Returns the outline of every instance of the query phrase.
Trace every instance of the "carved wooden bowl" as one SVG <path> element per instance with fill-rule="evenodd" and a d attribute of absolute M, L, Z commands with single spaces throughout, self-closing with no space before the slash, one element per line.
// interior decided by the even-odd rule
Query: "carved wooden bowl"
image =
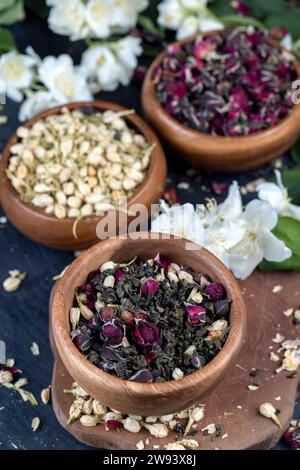
<path fill-rule="evenodd" d="M 65 250 L 74 250 L 86 248 L 97 242 L 96 227 L 102 217 L 96 216 L 85 217 L 78 222 L 76 230 L 77 239 L 74 235 L 74 218 L 57 219 L 54 215 L 49 215 L 30 204 L 24 203 L 9 181 L 6 175 L 11 146 L 17 142 L 18 138 L 14 133 L 5 146 L 0 163 L 0 198 L 2 206 L 7 216 L 14 226 L 25 235 L 35 241 L 53 248 Z M 166 178 L 166 163 L 164 153 L 159 141 L 154 133 L 150 128 L 136 113 L 125 117 L 130 127 L 134 128 L 144 136 L 148 142 L 155 145 L 148 170 L 143 181 L 137 188 L 124 209 L 130 213 L 130 207 L 134 204 L 143 204 L 149 211 L 152 204 L 157 203 L 163 192 Z M 91 114 L 94 110 L 106 111 L 104 110 L 125 111 L 123 107 L 113 103 L 101 101 L 70 103 L 64 106 L 71 110 L 78 109 Z M 59 106 L 40 113 L 22 125 L 30 128 L 34 123 L 51 115 L 58 114 L 63 106 Z M 127 223 L 132 219 L 129 214 Z"/>
<path fill-rule="evenodd" d="M 228 270 L 216 257 L 201 247 L 181 239 L 166 239 L 160 234 L 139 233 L 135 235 L 135 239 L 129 238 L 116 238 L 100 242 L 89 249 L 74 261 L 56 286 L 51 307 L 51 328 L 54 341 L 58 354 L 68 372 L 92 397 L 109 407 L 127 413 L 144 416 L 153 415 L 165 415 L 188 407 L 198 402 L 202 395 L 214 389 L 235 359 L 243 341 L 246 321 L 246 314 L 244 302 L 238 285 L 232 274 Z M 212 280 L 222 283 L 226 290 L 227 296 L 231 301 L 230 324 L 230 331 L 227 339 L 222 349 L 212 361 L 196 372 L 179 380 L 162 383 L 139 383 L 122 379 L 104 372 L 88 361 L 84 355 L 79 352 L 70 338 L 69 312 L 73 302 L 75 289 L 85 281 L 89 272 L 95 270 L 106 261 L 125 262 L 136 256 L 140 259 L 145 260 L 155 257 L 158 252 L 163 256 L 177 263 L 190 266 L 193 270 L 207 274 Z"/>

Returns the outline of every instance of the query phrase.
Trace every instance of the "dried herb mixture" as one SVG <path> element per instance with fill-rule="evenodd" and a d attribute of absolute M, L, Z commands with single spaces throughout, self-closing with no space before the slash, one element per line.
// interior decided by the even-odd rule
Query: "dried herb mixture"
<path fill-rule="evenodd" d="M 168 48 L 160 67 L 155 72 L 156 91 L 158 99 L 167 112 L 178 121 L 193 129 L 212 135 L 229 136 L 248 135 L 268 128 L 277 123 L 291 112 L 293 106 L 291 99 L 291 84 L 297 77 L 294 56 L 287 51 L 283 51 L 268 42 L 268 32 L 251 27 L 245 28 L 237 28 L 223 31 L 207 37 L 198 36 L 196 40 L 191 41 L 183 45 L 171 44 Z"/>
<path fill-rule="evenodd" d="M 112 261 L 105 262 L 99 269 L 89 274 L 86 283 L 77 288 L 73 306 L 70 312 L 71 336 L 76 346 L 91 362 L 104 371 L 122 378 L 142 382 L 160 382 L 179 379 L 196 371 L 212 360 L 223 346 L 228 334 L 228 320 L 230 304 L 222 285 L 210 281 L 204 274 L 194 272 L 189 268 L 164 260 L 158 254 L 155 258 L 142 263 L 135 259 L 127 264 L 117 264 Z"/>

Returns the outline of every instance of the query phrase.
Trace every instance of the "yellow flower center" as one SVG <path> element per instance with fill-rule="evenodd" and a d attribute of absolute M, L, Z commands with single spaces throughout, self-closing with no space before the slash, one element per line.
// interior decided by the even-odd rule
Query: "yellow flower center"
<path fill-rule="evenodd" d="M 105 58 L 103 54 L 101 54 L 97 60 L 97 65 L 101 66 L 102 65 L 105 63 Z"/>
<path fill-rule="evenodd" d="M 2 76 L 6 79 L 10 81 L 16 80 L 17 79 L 23 74 L 25 69 L 23 64 L 21 60 L 19 58 L 15 58 L 9 61 L 10 62 L 5 63 L 2 69 Z"/>
<path fill-rule="evenodd" d="M 54 84 L 58 90 L 59 90 L 64 94 L 66 98 L 70 99 L 73 97 L 74 93 L 74 87 L 72 82 L 69 77 L 65 72 L 60 72 L 62 73 L 57 74 L 54 81 Z"/>
<path fill-rule="evenodd" d="M 91 12 L 93 17 L 97 20 L 101 20 L 103 16 L 107 16 L 109 12 L 109 9 L 107 5 L 106 5 L 97 4 L 93 6 Z"/>

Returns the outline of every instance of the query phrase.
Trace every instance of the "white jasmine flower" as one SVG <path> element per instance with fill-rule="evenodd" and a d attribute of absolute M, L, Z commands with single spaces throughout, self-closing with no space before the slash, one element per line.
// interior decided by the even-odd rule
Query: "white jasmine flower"
<path fill-rule="evenodd" d="M 148 5 L 148 0 L 113 0 L 111 8 L 114 8 L 113 24 L 118 30 L 120 32 L 128 31 L 128 30 L 136 25 L 138 17 L 138 13 L 144 10 Z"/>
<path fill-rule="evenodd" d="M 229 268 L 229 254 L 231 249 L 242 241 L 245 235 L 245 225 L 244 220 L 238 219 L 234 221 L 230 221 L 226 223 L 216 223 L 209 227 L 205 229 L 204 234 L 204 246 L 207 250 L 211 252 L 219 259 Z"/>
<path fill-rule="evenodd" d="M 199 30 L 199 22 L 197 17 L 195 16 L 187 16 L 182 22 L 179 27 L 177 31 L 176 37 L 179 41 L 180 40 L 197 33 Z"/>
<path fill-rule="evenodd" d="M 235 180 L 229 188 L 228 195 L 224 202 L 218 205 L 211 200 L 204 215 L 205 226 L 208 227 L 214 224 L 233 221 L 238 219 L 243 214 L 242 200 L 238 184 Z"/>
<path fill-rule="evenodd" d="M 38 91 L 33 93 L 21 104 L 18 117 L 20 121 L 24 121 L 32 117 L 42 111 L 50 108 L 58 104 L 54 99 L 52 95 L 47 91 L 43 91 Z"/>
<path fill-rule="evenodd" d="M 127 86 L 130 82 L 134 71 L 137 65 L 137 56 L 141 55 L 142 51 L 141 42 L 139 38 L 129 36 L 121 40 L 107 45 L 89 48 L 83 53 L 81 66 L 87 75 L 93 87 L 98 91 L 113 91 L 117 89 L 120 84 Z M 94 85 L 98 83 L 98 88 Z"/>
<path fill-rule="evenodd" d="M 115 25 L 115 8 L 112 4 L 110 0 L 89 0 L 86 6 L 86 20 L 91 32 L 92 36 L 99 38 L 104 38 L 108 37 L 111 33 L 111 28 L 114 23 Z"/>
<path fill-rule="evenodd" d="M 141 55 L 143 51 L 141 44 L 141 39 L 132 36 L 128 36 L 123 39 L 119 41 L 116 49 L 116 53 L 119 60 L 126 68 L 132 71 L 136 69 L 138 62 L 137 57 Z"/>
<path fill-rule="evenodd" d="M 163 0 L 163 2 L 158 5 L 159 16 L 158 17 L 158 23 L 163 26 L 173 30 L 177 30 L 184 19 L 186 15 L 184 9 L 178 0 Z"/>
<path fill-rule="evenodd" d="M 0 61 L 0 78 L 4 83 L 7 96 L 11 99 L 18 102 L 22 100 L 23 95 L 21 91 L 24 89 L 29 88 L 32 82 L 34 75 L 33 65 L 35 65 L 35 61 L 30 57 L 26 55 L 17 53 L 16 51 L 11 51 L 1 56 Z"/>
<path fill-rule="evenodd" d="M 86 81 L 86 79 L 81 72 L 80 69 L 76 69 L 70 56 L 66 54 L 63 54 L 58 57 L 48 56 L 44 58 L 39 68 L 39 75 L 42 82 L 49 90 L 55 100 L 60 104 L 72 101 L 80 101 L 91 100 L 92 96 L 88 88 Z"/>
<path fill-rule="evenodd" d="M 58 34 L 70 36 L 70 39 L 74 41 L 87 37 L 89 28 L 88 27 L 85 20 L 86 12 L 85 7 L 80 0 L 63 0 L 59 1 L 51 1 L 51 7 L 52 5 L 48 19 L 49 28 L 54 32 Z"/>
<path fill-rule="evenodd" d="M 128 82 L 128 74 L 117 60 L 115 54 L 110 50 L 108 46 L 100 46 L 87 49 L 82 56 L 81 68 L 86 68 L 86 72 L 89 74 L 89 78 L 92 82 L 96 82 L 98 85 L 98 91 L 102 90 L 105 91 L 113 91 L 117 89 L 120 82 L 127 84 Z"/>
<path fill-rule="evenodd" d="M 175 205 L 170 208 L 164 213 L 160 215 L 152 222 L 151 227 L 152 232 L 169 234 L 192 241 L 203 246 L 203 234 L 204 230 L 203 223 L 198 213 L 194 208 L 192 204 L 187 203 L 183 205 Z"/>
<path fill-rule="evenodd" d="M 257 200 L 253 200 L 247 206 L 243 218 L 245 225 L 245 234 L 242 241 L 232 249 L 229 255 L 229 265 L 234 274 L 237 278 L 244 279 L 250 275 L 263 259 L 270 261 L 280 262 L 285 260 L 292 255 L 291 250 L 285 246 L 284 242 L 276 238 L 271 231 L 277 225 L 278 217 L 276 213 L 269 203 Z"/>
<path fill-rule="evenodd" d="M 290 198 L 288 196 L 288 191 L 284 186 L 282 182 L 281 174 L 279 170 L 275 170 L 277 184 L 268 182 L 260 184 L 257 189 L 258 193 L 258 197 L 262 200 L 267 201 L 277 213 L 283 216 L 288 216 L 300 220 L 300 207 L 295 205 L 290 202 Z"/>
<path fill-rule="evenodd" d="M 208 12 L 205 12 L 205 11 L 200 13 L 198 17 L 199 25 L 199 31 L 204 32 L 212 31 L 216 30 L 220 30 L 224 29 L 224 25 Z"/>

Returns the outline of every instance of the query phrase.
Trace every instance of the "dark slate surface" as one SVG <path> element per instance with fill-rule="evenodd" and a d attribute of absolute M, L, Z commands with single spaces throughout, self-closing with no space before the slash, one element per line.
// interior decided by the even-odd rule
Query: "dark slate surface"
<path fill-rule="evenodd" d="M 52 278 L 73 260 L 73 253 L 54 251 L 32 242 L 16 231 L 11 224 L 7 223 L 4 228 L 0 228 L 0 277 L 1 285 L 9 269 L 19 269 L 28 273 L 28 277 L 19 290 L 12 294 L 5 293 L 0 287 L 0 340 L 6 341 L 7 357 L 16 358 L 16 364 L 24 371 L 23 375 L 30 380 L 29 389 L 39 398 L 41 389 L 49 385 L 51 379 L 52 357 L 48 339 L 48 299 L 53 283 Z M 0 393 L 0 449 L 87 449 L 88 447 L 79 443 L 59 425 L 50 406 L 41 405 L 34 407 L 27 403 L 22 402 L 18 395 L 1 388 Z M 43 57 L 49 54 L 56 55 L 66 52 L 71 54 L 77 63 L 84 45 L 70 43 L 64 38 L 50 32 L 45 22 L 34 16 L 28 16 L 27 21 L 12 28 L 19 50 L 23 51 L 27 45 L 32 45 L 38 54 Z M 219 182 L 230 181 L 235 178 L 242 184 L 262 176 L 266 177 L 272 173 L 272 165 L 257 171 L 238 175 L 211 175 L 204 173 L 196 175 L 192 181 L 185 176 L 186 169 L 176 163 L 172 155 L 168 155 L 169 183 L 175 185 L 182 180 L 190 182 L 191 190 L 177 190 L 181 202 L 201 202 L 203 198 L 212 195 L 207 191 L 203 192 L 203 185 L 210 187 L 211 180 L 215 180 Z M 140 112 L 140 85 L 134 84 L 127 88 L 120 88 L 117 92 L 100 94 L 98 98 L 114 101 Z M 4 111 L 8 118 L 8 123 L 0 128 L 0 142 L 1 148 L 18 124 L 17 118 L 18 106 L 15 102 L 8 101 Z M 31 421 L 34 416 L 39 416 L 41 420 L 41 428 L 34 434 L 31 429 Z M 33 356 L 29 350 L 33 341 L 37 342 L 40 348 L 40 356 Z M 295 417 L 300 418 L 300 404 L 295 408 Z M 285 444 L 279 444 L 275 449 L 286 449 Z M 285 162 L 290 165 L 288 156 Z M 0 209 L 0 216 L 4 213 Z"/>

